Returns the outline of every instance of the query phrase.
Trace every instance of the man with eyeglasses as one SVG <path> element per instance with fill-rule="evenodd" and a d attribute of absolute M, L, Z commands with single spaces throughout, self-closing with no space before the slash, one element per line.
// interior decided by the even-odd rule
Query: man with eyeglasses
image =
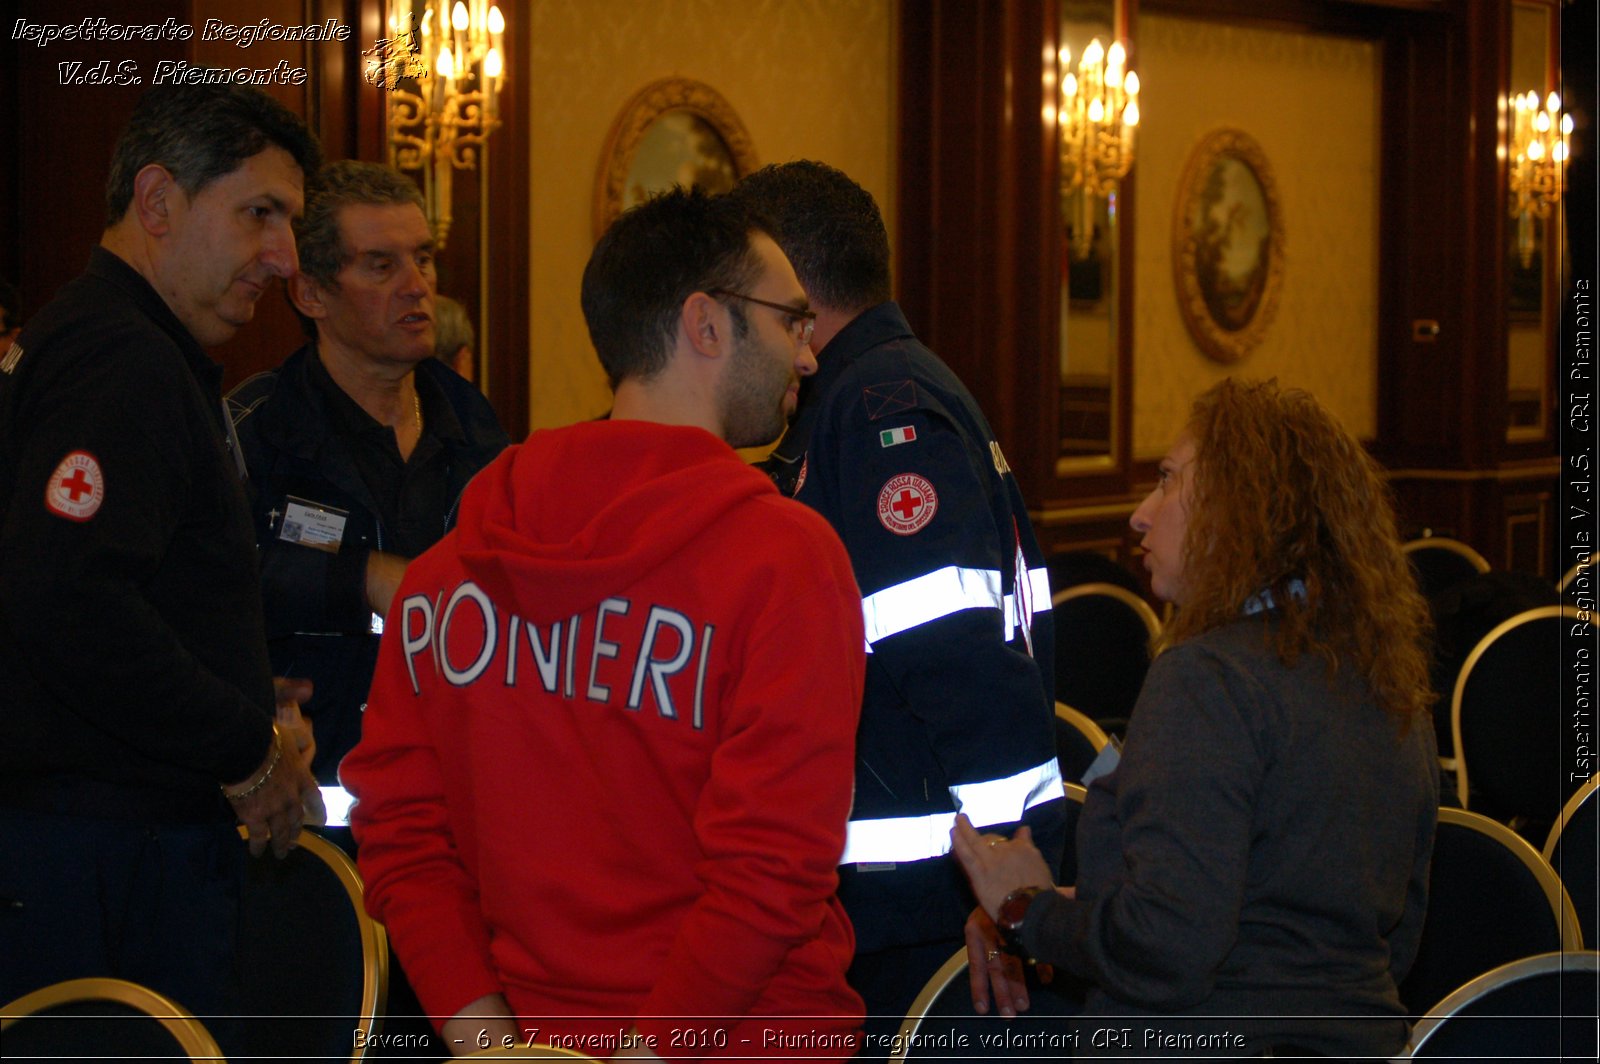
<path fill-rule="evenodd" d="M 776 439 L 816 363 L 806 342 L 814 319 L 793 269 L 759 223 L 731 200 L 676 189 L 623 214 L 596 246 L 583 278 L 582 303 L 591 337 L 616 394 L 611 418 L 533 434 L 489 465 L 467 489 L 457 530 L 408 567 L 382 647 L 360 744 L 343 762 L 370 911 L 383 920 L 425 1006 L 457 1053 L 536 1037 L 576 1039 L 594 1056 L 851 1056 L 859 1044 L 861 1001 L 845 981 L 854 939 L 835 892 L 851 789 L 853 742 L 864 676 L 862 615 L 846 552 L 824 519 L 787 499 L 733 451 Z"/>
<path fill-rule="evenodd" d="M 732 194 L 773 218 L 778 239 L 817 312 L 818 375 L 807 381 L 795 423 L 766 465 L 782 491 L 825 515 L 848 548 L 861 591 L 869 653 L 865 699 L 858 739 L 855 797 L 841 867 L 841 897 L 856 929 L 859 949 L 849 979 L 867 1001 L 869 1034 L 892 1033 L 925 980 L 963 944 L 963 925 L 974 904 L 950 852 L 949 832 L 959 811 L 992 833 L 1027 825 L 1049 860 L 1058 860 L 1065 838 L 1062 783 L 1054 753 L 1052 632 L 1047 575 L 1019 488 L 976 401 L 942 361 L 918 341 L 890 295 L 889 248 L 881 216 L 871 194 L 832 166 L 806 161 L 767 167 L 745 179 Z"/>

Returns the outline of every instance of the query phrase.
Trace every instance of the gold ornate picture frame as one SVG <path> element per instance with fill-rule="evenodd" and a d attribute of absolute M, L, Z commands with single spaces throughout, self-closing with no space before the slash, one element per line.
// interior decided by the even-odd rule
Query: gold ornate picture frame
<path fill-rule="evenodd" d="M 646 85 L 625 104 L 609 132 L 600 159 L 593 205 L 594 232 L 597 240 L 620 213 L 649 194 L 678 184 L 698 186 L 712 192 L 723 192 L 760 165 L 750 135 L 734 109 L 718 91 L 705 83 L 683 78 L 665 78 Z"/>
<path fill-rule="evenodd" d="M 1192 152 L 1178 187 L 1173 224 L 1173 263 L 1179 308 L 1188 331 L 1204 354 L 1221 363 L 1236 363 L 1260 344 L 1277 313 L 1285 269 L 1283 216 L 1277 186 L 1263 150 L 1251 136 L 1237 129 L 1219 129 L 1208 134 Z"/>

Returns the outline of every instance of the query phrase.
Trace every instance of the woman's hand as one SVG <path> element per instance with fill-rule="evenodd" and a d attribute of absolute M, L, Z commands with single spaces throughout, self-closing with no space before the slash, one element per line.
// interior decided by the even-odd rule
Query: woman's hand
<path fill-rule="evenodd" d="M 974 1009 L 982 1016 L 990 1012 L 991 1000 L 1001 1016 L 1012 1018 L 1029 1007 L 1022 960 L 1001 948 L 997 928 L 988 915 L 981 908 L 973 910 L 965 925 L 965 937 L 969 960 L 969 978 Z"/>
<path fill-rule="evenodd" d="M 1031 832 L 1027 826 L 1020 827 L 1012 841 L 998 835 L 979 834 L 965 814 L 958 814 L 952 833 L 953 849 L 967 874 L 980 905 L 991 920 L 998 915 L 999 906 L 1011 892 L 1024 887 L 1037 886 L 1048 889 L 1054 886 L 1053 874 L 1041 854 L 1031 842 Z"/>

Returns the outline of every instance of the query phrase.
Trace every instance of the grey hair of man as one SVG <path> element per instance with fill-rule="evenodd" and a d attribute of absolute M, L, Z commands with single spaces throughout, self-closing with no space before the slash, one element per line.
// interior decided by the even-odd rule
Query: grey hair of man
<path fill-rule="evenodd" d="M 765 265 L 751 243 L 752 233 L 771 233 L 770 223 L 745 204 L 725 196 L 711 196 L 701 190 L 676 187 L 635 206 L 618 218 L 599 240 L 582 275 L 581 302 L 591 339 L 613 389 L 624 379 L 648 380 L 669 366 L 683 304 L 694 292 L 745 291 L 760 277 Z M 728 303 L 736 335 L 747 335 L 748 323 L 738 303 Z"/>
<path fill-rule="evenodd" d="M 262 91 L 242 85 L 156 85 L 141 98 L 114 148 L 106 190 L 107 226 L 116 225 L 126 214 L 133 198 L 135 176 L 152 163 L 164 167 L 191 200 L 212 181 L 236 171 L 245 161 L 274 145 L 289 153 L 308 180 L 321 164 L 322 152 L 317 140 L 298 116 Z"/>
<path fill-rule="evenodd" d="M 440 293 L 434 299 L 434 316 L 436 332 L 435 352 L 437 357 L 448 362 L 461 347 L 475 348 L 475 335 L 465 307 L 458 300 Z"/>

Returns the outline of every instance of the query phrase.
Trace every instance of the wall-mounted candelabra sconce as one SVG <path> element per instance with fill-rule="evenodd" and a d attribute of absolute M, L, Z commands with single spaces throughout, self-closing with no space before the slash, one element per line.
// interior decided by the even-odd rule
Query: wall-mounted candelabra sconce
<path fill-rule="evenodd" d="M 452 222 L 452 171 L 477 169 L 487 146 L 487 137 L 498 127 L 497 100 L 504 83 L 504 18 L 498 6 L 476 0 L 392 0 L 388 21 L 390 36 L 369 62 L 369 72 L 382 71 L 387 92 L 387 125 L 391 164 L 401 170 L 422 171 L 425 211 L 439 247 L 444 247 Z"/>
<path fill-rule="evenodd" d="M 1071 69 L 1070 47 L 1062 46 L 1058 54 L 1060 101 L 1057 113 L 1060 136 L 1060 175 L 1063 216 L 1074 220 L 1071 251 L 1077 260 L 1090 257 L 1098 198 L 1110 198 L 1134 162 L 1134 134 L 1140 119 L 1138 100 L 1140 85 L 1137 73 L 1126 69 L 1126 48 L 1117 40 L 1107 49 L 1096 36 L 1084 50 L 1074 74 Z"/>
<path fill-rule="evenodd" d="M 1546 219 L 1561 199 L 1567 153 L 1567 138 L 1573 128 L 1572 116 L 1561 114 L 1561 98 L 1552 91 L 1542 104 L 1536 92 L 1530 91 L 1513 97 L 1512 151 L 1508 182 L 1511 216 L 1517 220 L 1516 246 L 1524 269 L 1531 264 L 1536 244 L 1534 222 Z"/>

